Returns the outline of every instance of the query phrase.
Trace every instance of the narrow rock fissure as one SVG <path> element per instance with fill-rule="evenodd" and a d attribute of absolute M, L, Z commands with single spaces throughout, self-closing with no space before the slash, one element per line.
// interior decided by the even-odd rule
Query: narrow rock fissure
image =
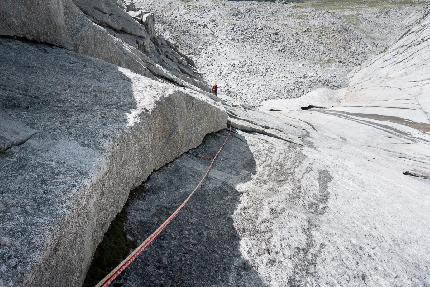
<path fill-rule="evenodd" d="M 239 126 L 234 123 L 235 122 L 230 122 L 231 126 L 238 130 L 242 131 L 246 133 L 251 133 L 264 135 L 270 137 L 284 141 L 290 143 L 301 146 L 303 146 L 303 144 L 299 143 L 293 141 L 279 136 L 273 133 L 266 131 L 268 130 L 254 128 L 249 126 Z"/>
<path fill-rule="evenodd" d="M 145 185 L 150 179 L 153 174 L 161 170 L 176 161 L 179 157 L 178 158 L 169 163 L 157 170 L 154 170 L 147 180 L 139 186 L 131 191 L 127 200 L 127 201 L 122 209 L 111 223 L 102 240 L 97 247 L 83 285 L 83 287 L 91 287 L 96 285 L 128 256 L 145 238 L 138 240 L 131 239 L 127 234 L 125 227 L 127 220 L 127 209 L 129 206 L 138 195 L 143 196 L 145 192 Z M 117 284 L 112 285 L 115 286 L 121 286 L 124 284 Z M 167 218 L 169 214 L 163 214 Z M 191 153 L 189 151 L 183 154 Z"/>
<path fill-rule="evenodd" d="M 237 130 L 239 130 L 248 133 L 252 133 L 259 134 L 271 137 L 290 143 L 300 146 L 304 146 L 302 145 L 304 144 L 296 142 L 290 139 L 277 135 L 276 134 L 269 131 L 267 130 L 274 130 L 280 133 L 284 133 L 281 130 L 264 125 L 257 124 L 257 123 L 247 119 L 242 118 L 238 116 L 231 112 L 228 113 L 231 118 L 239 120 L 250 123 L 251 124 L 255 126 L 253 127 L 248 125 L 244 125 L 236 123 L 234 120 L 229 119 L 228 121 L 228 125 Z"/>
<path fill-rule="evenodd" d="M 34 39 L 30 39 L 26 37 L 16 36 L 0 35 L 0 39 L 8 39 L 23 42 L 21 43 L 26 43 L 39 45 L 48 47 L 53 48 L 63 48 L 62 46 L 40 41 L 38 41 Z"/>
<path fill-rule="evenodd" d="M 83 287 L 91 287 L 96 285 L 131 253 L 132 250 L 137 247 L 136 243 L 128 238 L 125 231 L 124 227 L 126 220 L 125 206 L 122 211 L 118 214 L 112 222 L 102 241 L 98 246 L 96 250 L 90 267 L 88 271 L 84 282 Z"/>
<path fill-rule="evenodd" d="M 424 174 L 422 172 L 412 171 L 404 171 L 403 174 L 408 176 L 430 180 L 430 175 Z"/>
<path fill-rule="evenodd" d="M 9 150 L 14 147 L 16 147 L 20 146 L 24 144 L 29 140 L 31 139 L 34 134 L 31 135 L 23 139 L 16 142 L 14 142 L 2 147 L 0 147 L 0 155 L 3 154 L 4 154 Z"/>

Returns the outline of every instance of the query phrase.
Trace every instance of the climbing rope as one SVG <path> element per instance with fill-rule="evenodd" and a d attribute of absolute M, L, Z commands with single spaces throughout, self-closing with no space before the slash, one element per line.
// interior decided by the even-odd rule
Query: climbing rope
<path fill-rule="evenodd" d="M 196 192 L 202 185 L 205 180 L 213 167 L 214 163 L 224 148 L 228 141 L 231 135 L 232 131 L 230 126 L 229 132 L 224 141 L 212 159 L 202 178 L 193 190 L 189 195 L 182 203 L 161 225 L 141 244 L 124 260 L 103 279 L 95 287 L 107 287 L 117 279 L 143 252 L 149 248 L 152 244 L 167 227 L 178 215 L 185 207 Z"/>

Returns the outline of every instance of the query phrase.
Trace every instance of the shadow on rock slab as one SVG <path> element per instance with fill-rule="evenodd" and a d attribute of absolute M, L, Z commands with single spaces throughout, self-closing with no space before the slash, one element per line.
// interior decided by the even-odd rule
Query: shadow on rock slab
<path fill-rule="evenodd" d="M 235 187 L 239 184 L 248 181 L 256 171 L 256 163 L 245 139 L 237 135 L 233 135 L 217 161 L 207 180 L 192 199 L 190 203 L 154 244 L 132 266 L 122 278 L 118 279 L 114 286 L 266 286 L 252 267 L 242 256 L 240 250 L 240 238 L 235 228 L 232 216 L 239 204 L 240 194 Z M 188 195 L 200 179 L 209 163 L 209 159 L 216 153 L 228 132 L 224 131 L 207 136 L 203 144 L 152 175 L 147 183 L 136 189 L 129 202 L 127 210 L 128 218 L 126 229 L 129 236 L 140 243 L 156 229 L 176 208 Z"/>

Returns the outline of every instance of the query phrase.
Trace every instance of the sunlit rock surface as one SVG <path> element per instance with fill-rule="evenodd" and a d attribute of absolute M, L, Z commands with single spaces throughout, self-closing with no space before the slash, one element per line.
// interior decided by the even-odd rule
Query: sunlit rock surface
<path fill-rule="evenodd" d="M 368 59 L 376 55 L 395 42 L 423 13 L 425 1 L 359 1 L 355 0 L 343 1 L 318 0 L 302 1 L 246 1 L 210 0 L 188 1 L 166 0 L 125 0 L 144 10 L 153 12 L 156 18 L 156 27 L 163 36 L 177 45 L 194 60 L 199 70 L 209 80 L 218 80 L 219 94 L 234 105 L 257 107 L 263 100 L 299 97 L 317 88 L 327 88 L 336 89 L 344 87 L 348 84 L 348 73 Z"/>
<path fill-rule="evenodd" d="M 83 280 L 93 252 L 112 218 L 122 208 L 130 189 L 140 184 L 152 171 L 172 162 L 152 175 L 129 202 L 125 210 L 128 217 L 126 230 L 129 237 L 139 243 L 165 219 L 194 187 L 228 132 L 224 131 L 206 137 L 203 144 L 174 161 L 177 156 L 200 143 L 205 133 L 225 128 L 226 116 L 216 99 L 187 88 L 202 81 L 198 74 L 183 69 L 183 64 L 193 71 L 191 61 L 181 62 L 181 54 L 173 51 L 174 64 L 158 63 L 167 54 L 153 38 L 150 10 L 160 22 L 155 28 L 192 57 L 207 79 L 219 81 L 221 98 L 235 131 L 205 184 L 186 209 L 150 249 L 117 282 L 132 286 L 424 286 L 430 284 L 430 213 L 430 154 L 428 82 L 429 60 L 429 18 L 425 3 L 396 1 L 321 1 L 287 4 L 264 1 L 125 1 L 121 9 L 109 1 L 95 1 L 93 7 L 84 1 L 63 1 L 65 11 L 76 11 L 85 21 L 68 26 L 79 34 L 62 31 L 62 17 L 46 17 L 48 25 L 59 22 L 53 42 L 28 36 L 52 37 L 41 27 L 17 25 L 24 40 L 43 41 L 129 68 L 135 72 L 57 48 L 1 39 L 1 75 L 0 120 L 0 157 L 2 190 L 0 238 L 0 286 L 78 286 Z M 11 0 L 0 3 L 1 11 L 13 12 Z M 28 9 L 28 15 L 59 12 L 50 8 L 42 11 Z M 0 32 L 15 27 L 1 17 Z M 90 43 L 106 43 L 105 48 Z"/>

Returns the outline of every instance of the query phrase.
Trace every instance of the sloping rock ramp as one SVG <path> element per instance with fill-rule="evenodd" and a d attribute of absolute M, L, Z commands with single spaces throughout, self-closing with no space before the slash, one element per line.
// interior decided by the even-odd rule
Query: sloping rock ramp
<path fill-rule="evenodd" d="M 205 85 L 193 67 L 191 61 L 177 50 L 174 46 L 156 35 L 153 28 L 153 15 L 135 8 L 126 9 L 120 6 L 117 0 L 97 0 L 93 1 L 75 0 L 36 0 L 6 0 L 0 2 L 0 35 L 22 38 L 27 40 L 45 43 L 73 50 L 80 54 L 95 57 L 155 79 L 160 78 L 185 86 L 198 86 L 205 89 Z"/>

